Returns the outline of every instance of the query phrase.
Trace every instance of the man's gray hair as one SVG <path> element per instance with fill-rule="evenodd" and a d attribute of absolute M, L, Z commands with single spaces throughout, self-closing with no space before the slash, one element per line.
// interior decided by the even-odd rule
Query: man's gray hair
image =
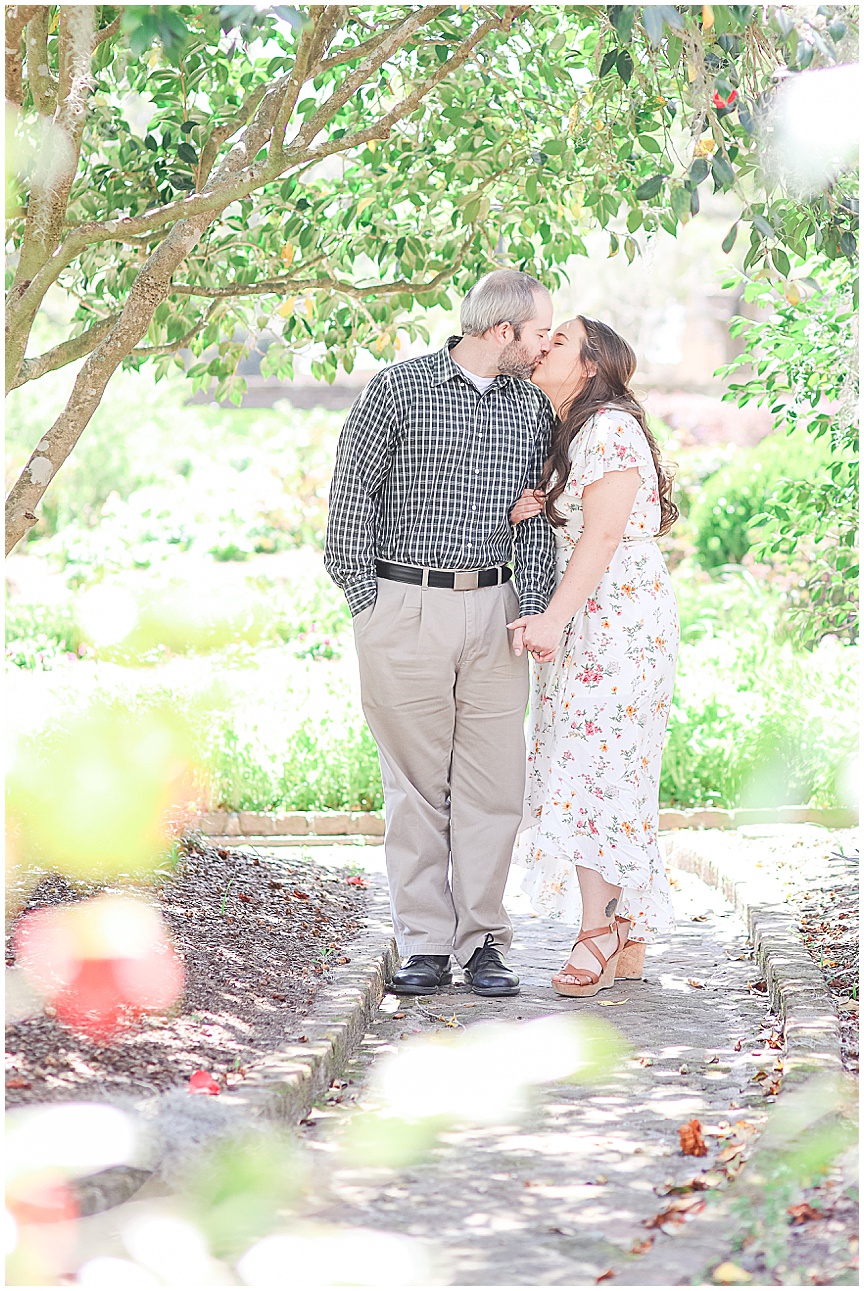
<path fill-rule="evenodd" d="M 485 275 L 472 287 L 463 300 L 460 312 L 460 324 L 463 335 L 479 336 L 497 325 L 508 322 L 513 325 L 518 335 L 521 326 L 537 314 L 535 294 L 547 294 L 546 289 L 537 279 L 525 273 L 511 270 L 496 270 Z"/>

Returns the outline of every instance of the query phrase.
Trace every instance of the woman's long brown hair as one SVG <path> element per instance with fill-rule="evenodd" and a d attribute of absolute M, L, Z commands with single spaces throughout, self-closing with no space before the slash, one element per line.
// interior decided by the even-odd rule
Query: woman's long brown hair
<path fill-rule="evenodd" d="M 602 409 L 610 408 L 628 413 L 637 421 L 647 441 L 657 474 L 661 516 L 659 535 L 667 533 L 678 518 L 679 512 L 672 499 L 674 469 L 662 461 L 656 440 L 648 425 L 646 412 L 628 386 L 636 368 L 636 358 L 631 346 L 610 327 L 600 321 L 578 316 L 586 334 L 581 347 L 581 360 L 596 364 L 596 373 L 573 398 L 556 422 L 549 453 L 538 487 L 546 493 L 545 510 L 549 522 L 556 527 L 564 526 L 565 517 L 558 512 L 555 504 L 564 492 L 571 469 L 569 453 L 571 444 L 589 418 Z"/>

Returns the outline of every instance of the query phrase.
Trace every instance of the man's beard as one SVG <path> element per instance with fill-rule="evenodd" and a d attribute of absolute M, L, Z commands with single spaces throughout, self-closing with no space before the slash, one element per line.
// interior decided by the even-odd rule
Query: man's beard
<path fill-rule="evenodd" d="M 530 379 L 538 360 L 530 357 L 522 341 L 513 339 L 502 351 L 499 362 L 499 370 L 501 374 L 520 379 L 526 380 Z"/>

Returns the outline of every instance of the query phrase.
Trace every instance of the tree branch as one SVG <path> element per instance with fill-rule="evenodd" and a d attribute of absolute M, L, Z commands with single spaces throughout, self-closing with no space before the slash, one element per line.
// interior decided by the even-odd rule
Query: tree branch
<path fill-rule="evenodd" d="M 493 28 L 507 26 L 522 6 L 509 6 L 502 18 L 490 18 L 478 27 L 432 75 L 416 85 L 409 95 L 398 103 L 372 126 L 314 148 L 305 149 L 305 160 L 317 161 L 374 139 L 379 140 L 389 137 L 393 125 L 412 112 L 435 87 L 468 59 L 474 49 Z M 290 165 L 294 160 L 291 149 L 286 154 L 286 162 Z"/>
<path fill-rule="evenodd" d="M 200 191 L 205 185 L 222 144 L 239 129 L 246 124 L 257 109 L 268 88 L 266 84 L 262 84 L 249 92 L 235 115 L 227 122 L 215 128 L 209 135 L 202 148 L 199 162 L 196 189 Z"/>
<path fill-rule="evenodd" d="M 308 78 L 314 35 L 314 26 L 308 23 L 302 30 L 293 67 L 274 123 L 272 138 L 276 147 L 281 145 L 286 127 L 296 105 L 302 87 Z"/>
<path fill-rule="evenodd" d="M 341 65 L 365 57 L 376 49 L 389 35 L 395 25 L 385 28 L 370 39 L 356 46 L 344 49 L 320 61 L 317 68 L 318 73 L 324 72 Z"/>
<path fill-rule="evenodd" d="M 22 38 L 25 27 L 37 13 L 41 6 L 35 5 L 7 5 L 5 9 L 5 96 L 6 100 L 20 107 L 23 101 L 23 61 Z"/>
<path fill-rule="evenodd" d="M 280 81 L 263 97 L 255 117 L 202 192 L 167 204 L 141 216 L 85 224 L 70 233 L 51 258 L 30 281 L 18 282 L 7 300 L 7 327 L 17 327 L 23 315 L 26 332 L 49 286 L 85 248 L 98 243 L 143 235 L 173 220 L 194 219 L 203 214 L 214 213 L 249 194 L 291 168 L 312 163 L 368 141 L 388 137 L 393 125 L 414 110 L 426 95 L 468 58 L 473 50 L 494 27 L 506 30 L 522 6 L 508 6 L 501 18 L 492 16 L 479 26 L 432 75 L 419 83 L 411 93 L 369 128 L 313 148 L 300 143 L 300 136 L 286 151 L 278 147 L 273 137 L 268 159 L 254 160 L 272 131 L 274 114 L 281 115 L 281 96 L 293 93 L 295 79 L 292 74 Z M 370 72 L 377 69 L 399 44 L 393 40 L 398 29 L 404 39 L 431 19 L 429 8 L 414 14 L 391 33 L 365 64 Z M 346 80 L 356 89 L 359 70 Z M 339 96 L 345 102 L 344 89 Z"/>
<path fill-rule="evenodd" d="M 121 311 L 116 311 L 103 319 L 99 319 L 79 335 L 62 342 L 40 355 L 24 359 L 9 389 L 15 389 L 52 371 L 86 356 L 103 340 L 120 316 Z"/>
<path fill-rule="evenodd" d="M 268 294 L 283 294 L 325 289 L 338 292 L 360 301 L 370 296 L 386 296 L 406 293 L 421 295 L 436 290 L 461 264 L 474 236 L 473 228 L 454 262 L 427 282 L 415 283 L 404 281 L 371 284 L 362 288 L 335 278 L 314 278 L 306 279 L 286 277 L 266 280 L 250 284 L 232 284 L 226 287 L 214 288 L 178 283 L 172 284 L 171 293 L 186 296 L 200 296 L 212 299 L 223 299 Z"/>
<path fill-rule="evenodd" d="M 104 28 L 96 32 L 94 36 L 91 48 L 92 53 L 105 41 L 116 35 L 120 28 L 122 17 L 122 9 L 115 19 Z"/>
<path fill-rule="evenodd" d="M 50 7 L 46 4 L 34 6 L 37 10 L 28 24 L 26 47 L 27 77 L 36 110 L 40 116 L 51 116 L 55 111 L 57 99 L 57 84 L 50 70 L 47 46 L 50 22 Z"/>
<path fill-rule="evenodd" d="M 159 345 L 147 347 L 136 347 L 130 351 L 130 356 L 148 358 L 171 354 L 185 347 L 206 327 L 220 307 L 220 303 L 215 300 L 202 317 L 185 335 L 174 341 Z"/>
<path fill-rule="evenodd" d="M 6 500 L 6 550 L 7 554 L 36 521 L 35 510 L 51 480 L 74 448 L 100 402 L 106 386 L 122 359 L 128 356 L 149 327 L 156 308 L 169 292 L 172 275 L 193 249 L 212 216 L 207 211 L 191 219 L 178 222 L 150 257 L 134 282 L 123 310 L 107 335 L 85 361 L 77 377 L 65 408 L 40 441 Z"/>
<path fill-rule="evenodd" d="M 435 5 L 426 7 L 413 13 L 392 28 L 384 39 L 372 50 L 358 67 L 343 79 L 333 93 L 301 129 L 290 147 L 306 149 L 324 126 L 352 97 L 397 49 L 404 45 L 408 38 L 443 12 L 448 6 Z M 283 154 L 278 145 L 278 140 L 274 140 L 278 156 Z"/>

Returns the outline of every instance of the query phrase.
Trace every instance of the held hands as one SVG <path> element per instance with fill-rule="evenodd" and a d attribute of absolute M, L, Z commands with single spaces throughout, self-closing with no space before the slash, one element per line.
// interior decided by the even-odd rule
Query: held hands
<path fill-rule="evenodd" d="M 506 625 L 514 631 L 513 646 L 515 655 L 520 655 L 525 648 L 541 663 L 549 662 L 554 659 L 564 627 L 560 621 L 550 617 L 549 612 L 521 617 Z"/>
<path fill-rule="evenodd" d="M 524 520 L 534 517 L 543 511 L 545 494 L 542 490 L 525 490 L 523 493 L 510 512 L 511 523 L 514 527 Z"/>

